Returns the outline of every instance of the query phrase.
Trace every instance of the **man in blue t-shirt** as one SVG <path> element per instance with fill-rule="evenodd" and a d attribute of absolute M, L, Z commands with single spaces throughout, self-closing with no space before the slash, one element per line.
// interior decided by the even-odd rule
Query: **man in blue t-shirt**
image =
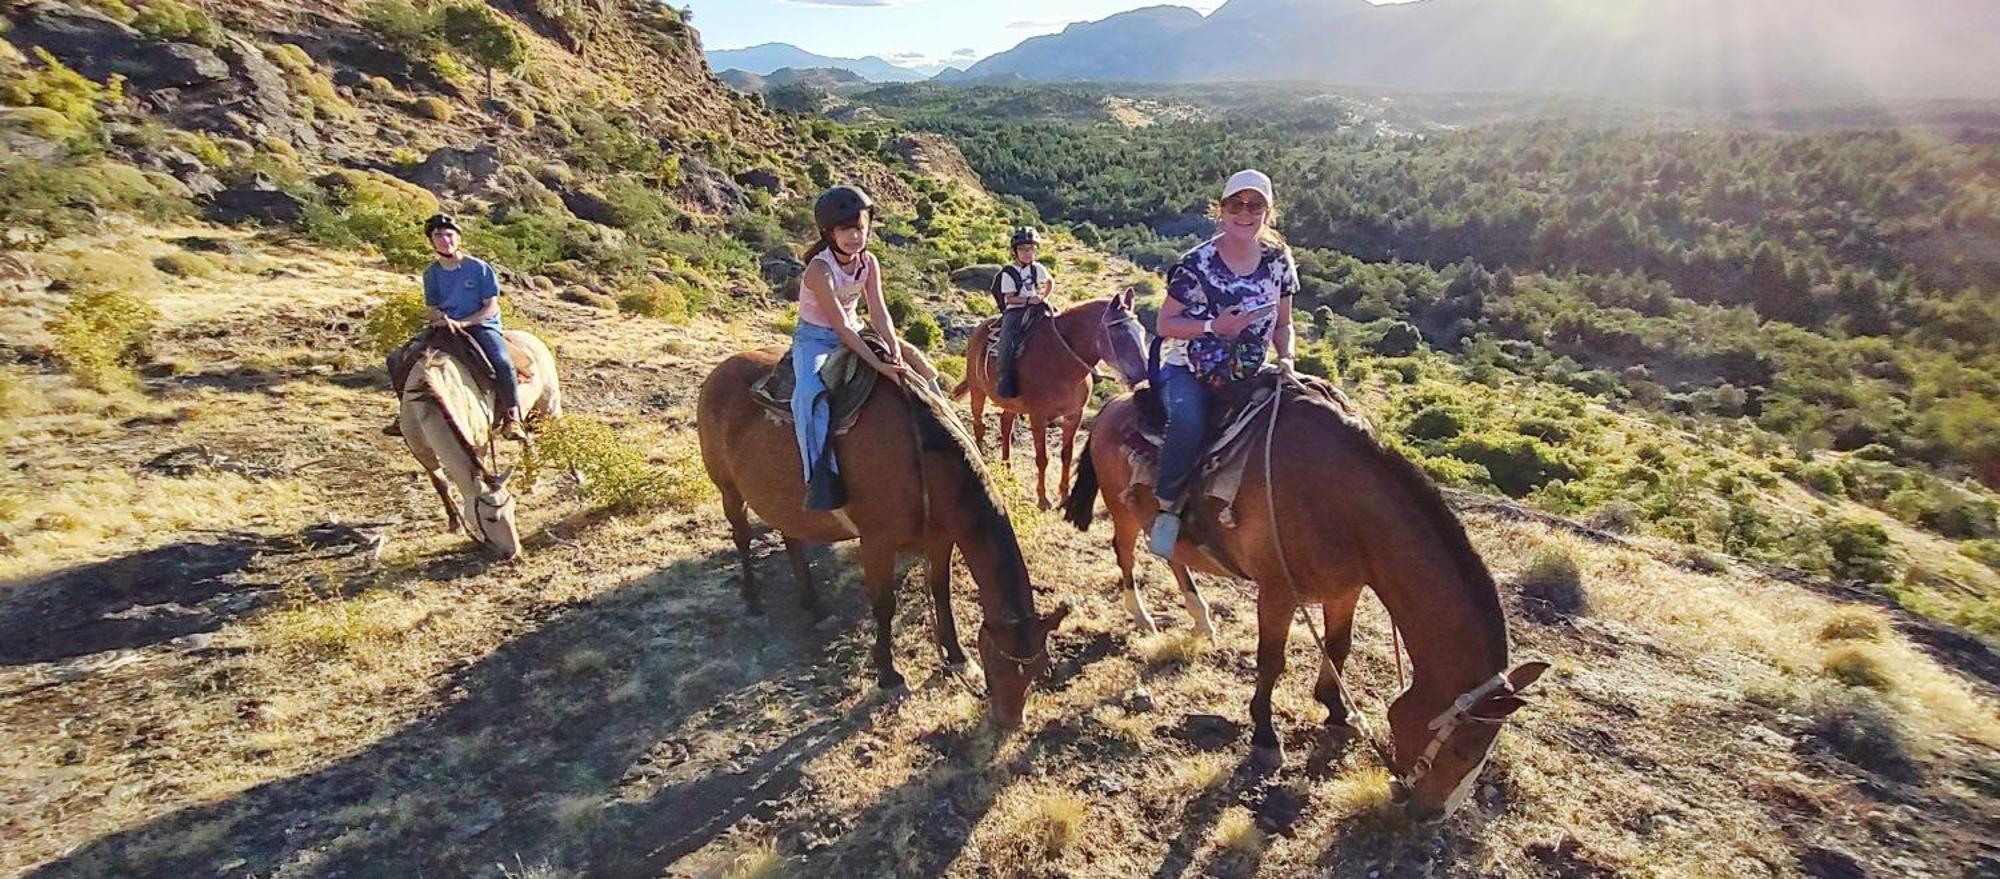
<path fill-rule="evenodd" d="M 487 262 L 463 254 L 460 249 L 461 230 L 450 215 L 438 214 L 425 221 L 424 231 L 437 257 L 422 275 L 429 327 L 464 332 L 477 344 L 494 367 L 500 435 L 515 439 L 522 438 L 515 369 L 502 334 L 498 298 L 500 294 L 496 273 Z M 391 433 L 399 433 L 398 425 L 392 425 Z"/>

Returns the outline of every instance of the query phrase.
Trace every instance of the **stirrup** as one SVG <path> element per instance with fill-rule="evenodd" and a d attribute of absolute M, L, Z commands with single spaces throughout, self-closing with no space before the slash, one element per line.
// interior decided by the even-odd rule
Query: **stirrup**
<path fill-rule="evenodd" d="M 1148 548 L 1152 553 L 1164 559 L 1171 559 L 1182 524 L 1180 514 L 1163 511 L 1156 516 L 1149 535 Z"/>

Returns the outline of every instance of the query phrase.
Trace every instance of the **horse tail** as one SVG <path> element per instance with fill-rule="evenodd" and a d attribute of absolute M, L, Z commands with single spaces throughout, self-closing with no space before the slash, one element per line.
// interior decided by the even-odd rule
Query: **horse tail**
<path fill-rule="evenodd" d="M 1080 467 L 1071 491 L 1064 503 L 1065 519 L 1079 531 L 1087 531 L 1092 520 L 1099 487 L 1099 481 L 1091 451 L 1095 438 L 1086 440 L 1082 453 Z"/>

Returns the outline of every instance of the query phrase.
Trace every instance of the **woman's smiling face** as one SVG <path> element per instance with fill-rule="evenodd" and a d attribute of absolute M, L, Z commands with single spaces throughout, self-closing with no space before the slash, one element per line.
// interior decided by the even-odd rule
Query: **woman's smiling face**
<path fill-rule="evenodd" d="M 1240 240 L 1254 239 L 1263 225 L 1270 207 L 1261 194 L 1253 190 L 1244 190 L 1230 195 L 1221 202 L 1221 223 L 1223 234 L 1228 237 Z"/>

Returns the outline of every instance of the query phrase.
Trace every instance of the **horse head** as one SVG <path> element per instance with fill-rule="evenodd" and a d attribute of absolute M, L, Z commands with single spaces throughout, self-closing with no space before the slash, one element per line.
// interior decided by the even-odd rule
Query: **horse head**
<path fill-rule="evenodd" d="M 477 532 L 474 537 L 503 559 L 513 559 L 521 554 L 521 542 L 516 522 L 514 498 L 508 486 L 512 468 L 508 467 L 497 473 L 480 473 L 480 490 L 473 500 L 474 515 L 471 526 Z"/>
<path fill-rule="evenodd" d="M 1048 636 L 1057 629 L 1071 611 L 1070 604 L 1063 603 L 1050 613 L 1025 620 L 1003 619 L 981 623 L 976 644 L 986 682 L 989 706 L 994 723 L 1004 728 L 1018 727 L 1022 722 L 1028 688 L 1048 669 L 1050 658 L 1047 645 Z"/>
<path fill-rule="evenodd" d="M 1109 297 L 1102 315 L 1103 334 L 1098 338 L 1098 359 L 1112 365 L 1128 388 L 1148 379 L 1148 357 L 1145 331 L 1133 309 L 1136 292 L 1133 288 L 1127 287 Z"/>
<path fill-rule="evenodd" d="M 1392 798 L 1402 803 L 1412 821 L 1422 824 L 1437 823 L 1452 814 L 1467 799 L 1507 717 L 1527 704 L 1520 695 L 1550 667 L 1548 662 L 1530 661 L 1498 674 L 1456 698 L 1421 695 L 1414 686 L 1389 707 L 1393 754 L 1389 767 L 1396 777 L 1391 786 Z"/>

